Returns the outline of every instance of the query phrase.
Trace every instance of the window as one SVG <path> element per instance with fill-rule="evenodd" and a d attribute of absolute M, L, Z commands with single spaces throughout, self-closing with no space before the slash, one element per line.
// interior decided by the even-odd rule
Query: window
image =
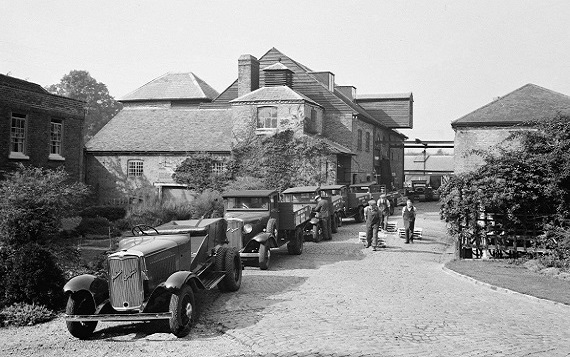
<path fill-rule="evenodd" d="M 226 167 L 225 163 L 217 161 L 218 162 L 213 162 L 211 165 L 211 173 L 218 175 L 223 173 L 226 169 Z"/>
<path fill-rule="evenodd" d="M 52 120 L 50 126 L 50 159 L 62 158 L 62 148 L 63 128 L 63 124 L 62 120 Z"/>
<path fill-rule="evenodd" d="M 366 132 L 365 145 L 365 151 L 368 152 L 370 151 L 370 133 L 368 132 Z"/>
<path fill-rule="evenodd" d="M 258 112 L 257 129 L 265 128 L 277 128 L 277 107 L 259 107 Z"/>
<path fill-rule="evenodd" d="M 141 177 L 143 174 L 143 161 L 141 160 L 128 160 L 127 175 L 130 177 Z"/>
<path fill-rule="evenodd" d="M 361 151 L 362 149 L 362 130 L 360 129 L 358 129 L 357 146 L 357 150 Z"/>
<path fill-rule="evenodd" d="M 26 158 L 25 152 L 26 146 L 26 115 L 16 113 L 12 113 L 11 120 L 10 143 L 10 157 Z"/>

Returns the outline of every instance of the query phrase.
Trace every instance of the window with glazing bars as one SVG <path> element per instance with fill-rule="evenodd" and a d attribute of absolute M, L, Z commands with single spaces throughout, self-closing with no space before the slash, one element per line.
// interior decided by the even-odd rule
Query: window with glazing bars
<path fill-rule="evenodd" d="M 50 131 L 51 135 L 50 146 L 50 154 L 54 154 L 61 155 L 62 153 L 62 142 L 63 124 L 61 120 L 51 120 L 51 127 Z"/>
<path fill-rule="evenodd" d="M 128 168 L 127 173 L 129 177 L 139 177 L 143 175 L 143 161 L 141 160 L 129 160 L 128 163 Z"/>
<path fill-rule="evenodd" d="M 214 174 L 222 174 L 226 169 L 226 167 L 225 163 L 221 162 L 213 162 L 211 166 L 211 172 Z"/>
<path fill-rule="evenodd" d="M 26 115 L 16 113 L 12 113 L 11 120 L 10 143 L 10 148 L 11 152 L 25 153 L 26 127 Z"/>
<path fill-rule="evenodd" d="M 257 127 L 258 129 L 265 128 L 277 128 L 277 107 L 259 107 L 257 114 L 258 114 Z"/>

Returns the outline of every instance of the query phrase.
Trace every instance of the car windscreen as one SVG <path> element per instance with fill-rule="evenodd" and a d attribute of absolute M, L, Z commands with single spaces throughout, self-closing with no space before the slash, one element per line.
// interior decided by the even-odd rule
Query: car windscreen
<path fill-rule="evenodd" d="M 226 210 L 267 210 L 269 207 L 269 197 L 230 197 L 225 200 Z"/>
<path fill-rule="evenodd" d="M 355 187 L 351 187 L 349 188 L 351 193 L 367 193 L 369 192 L 369 188 L 365 186 L 360 186 L 362 187 L 357 186 Z"/>

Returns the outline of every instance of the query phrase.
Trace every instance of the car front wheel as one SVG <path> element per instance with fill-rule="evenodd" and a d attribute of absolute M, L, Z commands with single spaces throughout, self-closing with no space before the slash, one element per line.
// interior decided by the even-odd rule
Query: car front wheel
<path fill-rule="evenodd" d="M 69 296 L 66 308 L 66 313 L 69 315 L 90 315 L 95 313 L 95 304 L 91 295 L 85 291 L 80 291 Z M 97 325 L 97 321 L 66 321 L 67 327 L 72 336 L 82 339 L 85 339 L 91 336 Z"/>
<path fill-rule="evenodd" d="M 172 314 L 169 321 L 171 332 L 178 337 L 183 337 L 189 334 L 192 324 L 195 322 L 197 314 L 194 296 L 193 292 L 190 286 L 184 285 L 179 292 L 171 295 L 170 304 L 170 311 Z"/>
<path fill-rule="evenodd" d="M 259 266 L 261 270 L 266 270 L 269 268 L 270 262 L 270 254 L 271 256 L 270 248 L 270 244 L 269 240 L 263 243 L 260 243 L 259 250 Z"/>
<path fill-rule="evenodd" d="M 228 249 L 225 255 L 225 261 L 224 266 L 225 276 L 223 280 L 223 285 L 219 287 L 221 291 L 228 291 L 232 292 L 240 289 L 242 278 L 242 268 L 241 259 L 238 252 L 236 248 L 232 248 Z"/>

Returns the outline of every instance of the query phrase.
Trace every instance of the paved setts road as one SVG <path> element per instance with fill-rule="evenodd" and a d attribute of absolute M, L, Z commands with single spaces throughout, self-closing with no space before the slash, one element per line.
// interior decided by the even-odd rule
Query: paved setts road
<path fill-rule="evenodd" d="M 221 294 L 216 291 L 199 295 L 199 303 L 203 311 L 199 323 L 187 338 L 178 339 L 169 334 L 167 328 L 158 324 L 100 324 L 92 341 L 79 341 L 68 335 L 62 318 L 39 326 L 11 329 L 0 329 L 0 355 L 103 356 L 122 355 L 193 356 L 570 356 L 570 308 L 540 303 L 515 295 L 501 293 L 442 272 L 442 262 L 446 259 L 444 226 L 437 214 L 437 204 L 420 204 L 417 226 L 424 229 L 423 239 L 407 246 L 393 234 L 388 236 L 386 249 L 376 252 L 364 248 L 358 241 L 358 232 L 364 230 L 364 225 L 348 222 L 334 235 L 333 242 L 307 243 L 302 256 L 289 256 L 284 249 L 272 252 L 272 268 L 265 272 L 251 267 L 245 270 L 242 288 L 237 293 Z"/>

